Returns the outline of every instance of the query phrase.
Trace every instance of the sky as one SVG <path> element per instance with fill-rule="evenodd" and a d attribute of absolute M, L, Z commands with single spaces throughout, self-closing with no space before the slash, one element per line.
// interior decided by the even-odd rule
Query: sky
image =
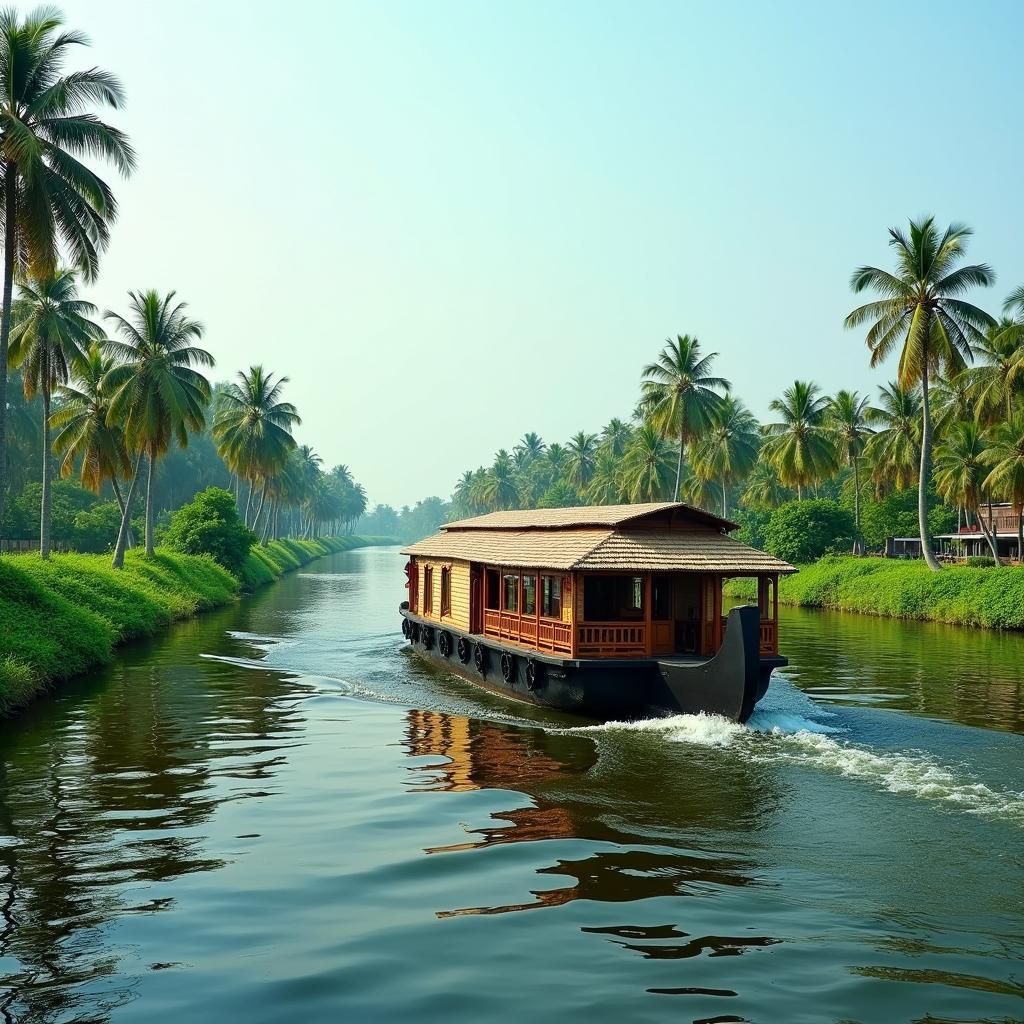
<path fill-rule="evenodd" d="M 123 309 L 128 289 L 175 289 L 205 326 L 219 381 L 256 362 L 289 378 L 286 393 L 303 415 L 297 438 L 317 449 L 327 467 L 343 461 L 366 487 L 370 502 L 401 506 L 431 494 L 449 495 L 461 471 L 488 463 L 529 429 L 559 441 L 631 414 L 641 371 L 671 335 L 695 334 L 754 414 L 766 419 L 769 402 L 796 378 L 871 392 L 893 371 L 869 368 L 862 334 L 844 331 L 851 270 L 864 262 L 891 266 L 886 228 L 927 213 L 973 226 L 970 257 L 994 266 L 998 283 L 977 298 L 993 313 L 1024 277 L 1020 188 L 1024 143 L 1019 124 L 1024 7 L 1016 3 L 790 3 L 424 2 L 65 0 L 66 21 L 91 35 L 74 64 L 103 66 L 122 77 L 130 102 L 108 118 L 130 133 L 140 158 L 133 178 L 114 182 L 121 211 L 91 297 L 101 308 Z"/>

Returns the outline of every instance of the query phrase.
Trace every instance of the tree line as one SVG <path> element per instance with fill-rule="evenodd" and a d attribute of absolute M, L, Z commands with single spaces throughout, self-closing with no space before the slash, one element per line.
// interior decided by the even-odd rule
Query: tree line
<path fill-rule="evenodd" d="M 816 382 L 798 378 L 770 403 L 771 420 L 761 424 L 723 378 L 715 375 L 717 352 L 707 351 L 697 338 L 684 334 L 668 340 L 655 360 L 641 370 L 639 397 L 629 418 L 613 418 L 598 432 L 580 431 L 564 442 L 546 442 L 535 432 L 526 432 L 512 448 L 498 451 L 491 464 L 462 472 L 448 506 L 433 498 L 439 521 L 504 509 L 680 499 L 742 521 L 747 513 L 817 496 L 844 499 L 853 509 L 853 552 L 863 551 L 862 505 L 915 488 L 918 530 L 928 565 L 939 568 L 930 546 L 935 502 L 943 500 L 960 522 L 975 522 L 1000 561 L 994 534 L 982 510 L 993 501 L 1010 501 L 1017 513 L 1020 551 L 1024 544 L 1024 286 L 1007 297 L 1000 319 L 967 300 L 964 295 L 995 282 L 989 265 L 963 263 L 970 229 L 957 223 L 943 230 L 929 217 L 889 231 L 895 269 L 861 266 L 850 277 L 853 292 L 873 291 L 877 297 L 853 310 L 845 319 L 847 329 L 865 328 L 871 366 L 898 354 L 896 379 L 879 386 L 875 396 L 844 389 L 828 395 Z M 395 511 L 378 507 L 373 516 L 388 520 Z"/>
<path fill-rule="evenodd" d="M 22 17 L 13 9 L 0 10 L 0 166 L 3 176 L 4 258 L 0 353 L 0 531 L 25 509 L 21 497 L 39 480 L 39 549 L 44 559 L 50 555 L 55 470 L 61 478 L 77 477 L 82 489 L 99 496 L 109 490 L 118 510 L 112 524 L 113 565 L 120 568 L 139 524 L 146 553 L 154 553 L 160 464 L 200 438 L 199 472 L 180 472 L 189 462 L 179 459 L 179 476 L 229 485 L 248 525 L 264 540 L 284 534 L 312 537 L 353 524 L 365 510 L 365 493 L 344 465 L 326 471 L 310 446 L 298 446 L 292 431 L 301 422 L 296 408 L 281 398 L 286 380 L 254 365 L 228 383 L 213 385 L 203 372 L 214 365 L 214 357 L 200 345 L 206 330 L 173 291 L 144 290 L 129 292 L 124 310 L 102 313 L 79 294 L 80 281 L 94 282 L 118 210 L 112 188 L 85 162 L 100 157 L 126 177 L 135 169 L 135 154 L 129 139 L 96 111 L 122 107 L 125 93 L 117 77 L 99 68 L 64 72 L 68 55 L 88 42 L 82 33 L 65 28 L 59 12 L 44 7 Z M 169 487 L 164 479 L 164 509 L 189 499 L 198 487 Z M 132 512 L 141 499 L 143 522 L 133 525 Z"/>

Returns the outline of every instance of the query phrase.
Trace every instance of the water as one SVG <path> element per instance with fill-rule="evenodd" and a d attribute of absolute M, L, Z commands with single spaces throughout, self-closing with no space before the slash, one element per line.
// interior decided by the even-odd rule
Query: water
<path fill-rule="evenodd" d="M 598 726 L 503 700 L 424 666 L 402 649 L 395 608 L 402 595 L 401 557 L 391 550 L 367 549 L 323 559 L 254 598 L 126 650 L 113 666 L 42 702 L 0 732 L 0 1021 L 421 1021 L 924 1022 L 1024 1020 L 1024 691 L 1024 638 L 810 612 L 786 611 L 781 633 L 792 664 L 745 727 L 702 715 Z"/>

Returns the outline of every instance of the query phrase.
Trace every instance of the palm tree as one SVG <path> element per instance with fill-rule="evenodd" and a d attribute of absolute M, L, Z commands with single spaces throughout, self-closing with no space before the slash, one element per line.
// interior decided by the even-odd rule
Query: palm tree
<path fill-rule="evenodd" d="M 636 430 L 623 458 L 622 465 L 622 486 L 628 500 L 633 503 L 663 500 L 672 486 L 673 466 L 676 456 L 674 445 L 652 424 L 645 424 Z M 676 484 L 676 494 L 678 498 L 678 478 Z"/>
<path fill-rule="evenodd" d="M 57 264 L 57 249 L 62 241 L 71 261 L 90 281 L 96 276 L 99 254 L 108 242 L 108 224 L 116 215 L 116 204 L 109 186 L 78 158 L 97 156 L 110 160 L 124 176 L 132 172 L 135 156 L 126 136 L 89 111 L 91 106 L 121 107 L 125 96 L 117 78 L 98 68 L 62 74 L 70 48 L 88 44 L 80 32 L 62 30 L 62 17 L 51 8 L 41 7 L 23 17 L 13 7 L 0 11 L 0 160 L 3 170 L 4 261 L 0 341 L 0 507 L 6 492 L 6 433 L 8 361 L 14 279 L 19 268 L 43 273 Z"/>
<path fill-rule="evenodd" d="M 213 356 L 192 344 L 203 336 L 203 326 L 186 315 L 186 303 L 175 302 L 175 291 L 162 296 L 154 290 L 129 293 L 130 319 L 108 310 L 105 315 L 123 340 L 107 342 L 114 356 L 124 361 L 112 368 L 105 383 L 111 394 L 108 421 L 122 424 L 128 449 L 138 454 L 115 552 L 114 567 L 122 567 L 128 519 L 142 455 L 148 455 L 145 528 L 146 555 L 153 555 L 153 483 L 156 460 L 167 451 L 174 438 L 182 449 L 188 444 L 188 432 L 201 430 L 205 424 L 205 410 L 211 395 L 209 381 L 192 365 L 213 366 Z"/>
<path fill-rule="evenodd" d="M 722 517 L 728 515 L 728 489 L 731 484 L 746 477 L 756 463 L 759 445 L 759 427 L 756 419 L 740 400 L 726 395 L 712 415 L 712 424 L 707 437 L 698 444 L 693 456 L 694 469 L 699 477 L 720 483 Z"/>
<path fill-rule="evenodd" d="M 781 484 L 775 471 L 765 459 L 759 459 L 752 468 L 740 499 L 743 506 L 749 508 L 774 508 L 791 498 L 791 492 Z"/>
<path fill-rule="evenodd" d="M 512 459 L 508 452 L 502 449 L 496 455 L 494 464 L 488 472 L 483 488 L 483 496 L 489 507 L 496 510 L 507 509 L 514 507 L 518 496 Z"/>
<path fill-rule="evenodd" d="M 456 518 L 462 518 L 472 514 L 473 503 L 472 492 L 474 477 L 473 471 L 467 470 L 462 473 L 455 487 L 452 497 L 452 504 Z"/>
<path fill-rule="evenodd" d="M 836 452 L 825 421 L 829 402 L 815 383 L 796 380 L 792 386 L 784 390 L 782 398 L 773 400 L 768 407 L 781 416 L 781 421 L 765 425 L 766 440 L 764 454 L 778 474 L 781 483 L 796 488 L 798 500 L 802 500 L 804 487 L 816 484 L 832 475 L 837 467 Z"/>
<path fill-rule="evenodd" d="M 131 472 L 132 464 L 125 447 L 123 431 L 108 422 L 109 402 L 104 383 L 114 364 L 98 342 L 93 342 L 82 360 L 75 364 L 72 383 L 60 386 L 57 392 L 59 407 L 50 418 L 51 425 L 58 431 L 53 440 L 53 450 L 63 455 L 60 471 L 62 477 L 69 477 L 79 464 L 79 478 L 82 486 L 99 495 L 105 481 L 109 480 L 123 516 L 124 500 L 118 482 L 118 476 L 127 478 Z"/>
<path fill-rule="evenodd" d="M 597 447 L 597 436 L 580 431 L 570 439 L 566 446 L 567 454 L 566 466 L 567 472 L 566 481 L 578 491 L 583 491 L 587 486 L 594 472 Z"/>
<path fill-rule="evenodd" d="M 1018 542 L 1017 557 L 1019 562 L 1024 562 L 1024 412 L 1017 412 L 1008 422 L 997 425 L 993 430 L 989 446 L 983 456 L 984 463 L 993 467 L 981 486 L 990 493 L 995 492 L 1008 498 L 1017 516 L 1018 524 Z"/>
<path fill-rule="evenodd" d="M 980 508 L 988 477 L 986 466 L 990 460 L 985 436 L 981 427 L 975 421 L 965 421 L 953 425 L 942 443 L 937 446 L 935 460 L 935 483 L 940 494 L 948 501 L 962 507 L 975 518 L 982 534 L 988 543 L 996 565 L 1001 564 L 995 538 L 985 525 Z"/>
<path fill-rule="evenodd" d="M 1021 392 L 1020 374 L 1024 366 L 1024 327 L 1007 317 L 989 329 L 975 347 L 975 356 L 980 362 L 964 372 L 976 407 L 976 416 L 983 422 L 992 423 L 1001 419 L 1005 422 L 1011 418 L 1013 398 Z"/>
<path fill-rule="evenodd" d="M 612 451 L 601 446 L 598 451 L 594 466 L 594 471 L 586 490 L 585 497 L 588 502 L 599 505 L 616 504 L 622 500 L 621 461 Z"/>
<path fill-rule="evenodd" d="M 237 374 L 237 382 L 229 383 L 220 393 L 212 432 L 221 456 L 231 472 L 250 483 L 243 516 L 246 525 L 255 528 L 263 509 L 269 480 L 283 469 L 296 443 L 292 435 L 292 428 L 302 422 L 293 404 L 280 400 L 283 387 L 288 381 L 287 376 L 276 379 L 259 364 Z M 255 486 L 258 482 L 262 484 L 259 506 L 251 523 L 249 516 Z"/>
<path fill-rule="evenodd" d="M 534 432 L 529 432 L 524 435 L 514 450 L 514 454 L 518 459 L 517 465 L 521 468 L 525 468 L 539 460 L 543 455 L 546 449 L 546 445 L 538 434 Z"/>
<path fill-rule="evenodd" d="M 50 429 L 51 399 L 56 386 L 68 383 L 71 365 L 84 360 L 89 344 L 101 335 L 100 327 L 88 317 L 96 311 L 94 305 L 78 298 L 75 271 L 59 270 L 37 275 L 19 282 L 19 295 L 14 304 L 15 325 L 10 335 L 10 357 L 12 365 L 21 368 L 25 397 L 31 400 L 38 391 L 42 400 L 42 489 L 40 519 L 40 556 L 46 560 L 50 553 L 51 502 L 51 452 Z"/>
<path fill-rule="evenodd" d="M 861 539 L 861 507 L 860 462 L 868 439 L 873 432 L 869 424 L 869 400 L 855 391 L 841 390 L 830 399 L 826 415 L 829 428 L 833 432 L 840 461 L 853 468 L 854 480 L 854 506 L 855 534 L 853 553 L 860 554 L 862 550 Z"/>
<path fill-rule="evenodd" d="M 985 331 L 996 323 L 989 314 L 960 297 L 975 287 L 990 286 L 995 275 L 986 264 L 960 265 L 971 229 L 954 222 L 941 235 L 932 217 L 910 222 L 909 235 L 896 228 L 890 229 L 890 245 L 896 250 L 896 273 L 865 265 L 852 272 L 851 287 L 856 294 L 871 288 L 883 297 L 854 309 L 845 320 L 847 329 L 870 322 L 866 340 L 874 368 L 899 348 L 898 382 L 905 388 L 920 384 L 922 404 L 921 454 L 918 487 L 918 520 L 923 557 L 933 571 L 941 568 L 931 548 L 927 492 L 930 475 L 932 431 L 928 389 L 931 377 L 937 372 L 952 376 L 962 371 L 971 357 L 973 345 L 984 342 Z"/>
<path fill-rule="evenodd" d="M 601 449 L 608 452 L 616 459 L 621 458 L 624 453 L 632 434 L 632 428 L 619 418 L 612 418 L 601 432 L 600 443 Z"/>
<path fill-rule="evenodd" d="M 951 377 L 937 377 L 930 390 L 933 415 L 933 437 L 941 438 L 952 424 L 961 420 L 975 418 L 975 387 L 972 379 L 973 367 L 967 369 Z"/>
<path fill-rule="evenodd" d="M 698 339 L 680 334 L 675 341 L 668 339 L 658 359 L 644 368 L 641 386 L 641 405 L 646 415 L 658 430 L 679 442 L 674 493 L 674 500 L 678 500 L 682 476 L 684 447 L 709 429 L 713 411 L 730 388 L 729 381 L 711 375 L 717 353 L 702 354 Z"/>
<path fill-rule="evenodd" d="M 871 467 L 877 495 L 881 496 L 890 486 L 898 490 L 910 487 L 918 475 L 920 459 L 921 418 L 921 400 L 919 391 L 915 386 L 903 390 L 896 381 L 879 387 L 880 398 L 879 404 L 867 410 L 867 420 L 878 427 L 865 446 L 865 455 Z"/>

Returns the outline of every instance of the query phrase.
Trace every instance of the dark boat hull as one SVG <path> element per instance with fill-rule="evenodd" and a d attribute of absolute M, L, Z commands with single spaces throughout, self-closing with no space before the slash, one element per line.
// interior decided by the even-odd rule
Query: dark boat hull
<path fill-rule="evenodd" d="M 739 607 L 731 610 L 721 649 L 711 658 L 570 659 L 528 650 L 432 623 L 402 608 L 403 630 L 415 652 L 437 665 L 488 689 L 539 705 L 599 720 L 627 720 L 671 714 L 713 713 L 744 723 L 766 691 L 773 670 L 788 663 L 784 657 L 760 655 L 760 618 L 757 608 Z"/>

